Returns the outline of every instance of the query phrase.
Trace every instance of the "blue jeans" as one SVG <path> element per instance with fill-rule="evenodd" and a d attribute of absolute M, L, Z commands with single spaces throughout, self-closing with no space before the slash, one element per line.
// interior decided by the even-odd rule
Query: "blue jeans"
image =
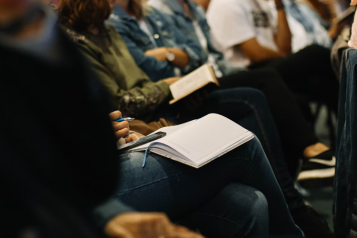
<path fill-rule="evenodd" d="M 144 153 L 138 152 L 120 155 L 120 183 L 115 196 L 121 201 L 139 211 L 151 212 L 155 211 L 164 212 L 174 221 L 179 221 L 191 228 L 197 230 L 211 238 L 217 237 L 269 237 L 269 233 L 286 237 L 302 237 L 302 232 L 295 224 L 290 214 L 281 190 L 258 139 L 254 139 L 199 169 L 195 169 L 152 153 L 147 157 L 146 166 L 142 168 L 143 157 Z"/>
<path fill-rule="evenodd" d="M 209 96 L 205 104 L 195 112 L 186 112 L 181 113 L 180 118 L 176 119 L 176 114 L 170 117 L 170 113 L 167 111 L 159 113 L 158 117 L 162 117 L 180 123 L 199 118 L 209 113 L 217 113 L 230 119 L 251 131 L 257 136 L 261 143 L 268 158 L 285 197 L 287 204 L 291 210 L 297 209 L 305 206 L 302 198 L 294 186 L 294 182 L 288 170 L 281 143 L 277 128 L 264 95 L 259 91 L 255 89 L 243 87 L 212 91 Z"/>
<path fill-rule="evenodd" d="M 344 55 L 342 65 L 338 119 L 338 128 L 336 148 L 336 154 L 337 160 L 335 182 L 334 205 L 333 209 L 335 230 L 338 237 L 357 237 L 357 189 L 356 185 L 357 177 L 357 124 L 356 120 L 357 116 L 357 50 L 353 49 L 346 49 Z"/>

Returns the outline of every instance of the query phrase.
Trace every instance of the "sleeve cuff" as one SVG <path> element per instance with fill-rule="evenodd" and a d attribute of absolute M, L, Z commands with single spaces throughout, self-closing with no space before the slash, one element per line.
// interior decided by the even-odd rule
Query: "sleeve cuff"
<path fill-rule="evenodd" d="M 162 80 L 158 81 L 156 84 L 162 91 L 164 96 L 167 97 L 169 94 L 170 96 L 171 91 L 170 90 L 170 85 L 164 81 Z"/>
<path fill-rule="evenodd" d="M 184 70 L 185 74 L 186 73 L 193 70 L 191 69 L 195 69 L 202 65 L 203 63 L 198 55 L 189 47 L 185 45 L 185 46 L 178 47 L 188 54 L 189 58 L 190 58 L 190 62 L 189 63 Z"/>
<path fill-rule="evenodd" d="M 108 221 L 117 216 L 123 213 L 135 211 L 131 208 L 123 204 L 116 199 L 113 198 L 108 200 L 95 208 L 93 212 L 94 219 L 96 223 L 100 228 L 104 228 Z"/>

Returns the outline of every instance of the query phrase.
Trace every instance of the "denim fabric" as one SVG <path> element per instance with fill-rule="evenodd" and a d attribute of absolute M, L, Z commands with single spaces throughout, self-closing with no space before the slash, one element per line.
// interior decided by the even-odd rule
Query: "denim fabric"
<path fill-rule="evenodd" d="M 144 153 L 140 152 L 126 154 L 120 156 L 120 167 L 121 177 L 116 196 L 121 201 L 131 206 L 137 210 L 151 212 L 156 211 L 165 212 L 172 220 L 188 226 L 193 229 L 197 229 L 203 234 L 213 238 L 218 237 L 268 237 L 270 233 L 276 235 L 288 235 L 286 237 L 302 237 L 302 232 L 295 224 L 290 214 L 279 186 L 270 165 L 257 138 L 224 155 L 199 169 L 195 169 L 155 154 L 151 153 L 146 162 L 146 166 L 141 168 Z"/>
<path fill-rule="evenodd" d="M 202 51 L 200 46 L 192 40 L 186 37 L 174 26 L 169 18 L 155 9 L 148 10 L 148 14 L 144 19 L 147 23 L 154 37 L 157 46 L 154 45 L 150 38 L 140 27 L 137 20 L 131 17 L 119 6 L 116 4 L 114 10 L 109 19 L 106 23 L 112 25 L 120 33 L 126 44 L 130 53 L 133 57 L 136 63 L 149 77 L 154 82 L 163 79 L 176 76 L 174 71 L 175 67 L 167 61 L 163 62 L 157 60 L 153 57 L 144 55 L 146 51 L 158 47 L 162 47 L 177 48 L 181 49 L 187 53 L 190 59 L 188 66 L 181 70 L 181 74 L 186 74 L 197 68 L 207 61 L 207 56 Z"/>
<path fill-rule="evenodd" d="M 303 25 L 305 30 L 309 37 L 312 44 L 316 44 L 330 48 L 332 47 L 332 40 L 329 35 L 327 31 L 320 21 L 317 13 L 309 7 L 306 3 L 302 1 L 288 0 L 284 0 L 284 4 L 287 12 L 290 15 Z"/>
<path fill-rule="evenodd" d="M 182 112 L 179 119 L 176 118 L 176 113 L 170 114 L 167 109 L 157 113 L 156 117 L 157 121 L 161 117 L 177 123 L 183 123 L 203 116 L 209 113 L 216 113 L 224 116 L 239 124 L 254 133 L 261 142 L 265 152 L 272 166 L 273 170 L 282 190 L 290 210 L 298 209 L 305 206 L 301 196 L 294 187 L 294 182 L 288 171 L 278 132 L 264 95 L 259 91 L 255 89 L 241 87 L 222 90 L 217 90 L 212 92 L 207 99 L 205 104 L 203 105 L 194 112 Z"/>
<path fill-rule="evenodd" d="M 334 221 L 337 237 L 349 237 L 353 238 L 357 237 L 357 191 L 356 187 L 357 177 L 357 122 L 356 124 L 357 112 L 357 50 L 353 49 L 346 49 L 344 55 L 342 65 L 338 121 L 338 131 L 336 153 L 337 158 L 335 182 L 334 211 Z"/>
<path fill-rule="evenodd" d="M 149 0 L 149 5 L 153 6 L 163 13 L 170 17 L 175 25 L 184 35 L 193 40 L 200 45 L 198 37 L 196 34 L 192 19 L 186 15 L 183 9 L 179 3 L 175 0 Z M 205 13 L 201 6 L 193 1 L 192 0 L 188 0 L 187 3 L 189 6 L 194 18 L 198 23 L 202 30 L 206 38 L 208 46 L 208 53 L 206 49 L 202 49 L 203 52 L 212 54 L 217 64 L 224 75 L 227 75 L 238 71 L 242 69 L 235 66 L 225 59 L 223 54 L 217 50 L 213 43 L 210 31 L 210 28 L 207 22 Z"/>

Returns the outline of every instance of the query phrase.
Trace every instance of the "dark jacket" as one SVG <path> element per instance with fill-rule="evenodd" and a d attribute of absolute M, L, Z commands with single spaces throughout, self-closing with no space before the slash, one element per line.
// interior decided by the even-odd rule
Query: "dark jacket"
<path fill-rule="evenodd" d="M 0 110 L 0 237 L 13 237 L 25 227 L 33 227 L 39 233 L 39 237 L 84 237 L 88 238 L 97 237 L 101 233 L 95 233 L 92 216 L 93 208 L 106 201 L 115 190 L 118 178 L 118 164 L 116 146 L 116 140 L 108 114 L 112 109 L 105 91 L 94 74 L 87 68 L 86 61 L 77 51 L 76 46 L 66 38 L 63 33 L 59 32 L 56 47 L 61 56 L 56 60 L 41 58 L 13 48 L 0 45 Z M 100 225 L 113 216 L 131 210 L 122 204 L 116 203 L 111 211 L 106 213 L 107 207 L 99 208 L 96 214 Z"/>
<path fill-rule="evenodd" d="M 336 149 L 336 156 L 337 158 L 335 180 L 334 209 L 333 208 L 335 231 L 338 238 L 357 238 L 357 120 L 356 122 L 357 114 L 357 50 L 353 49 L 346 49 L 343 56 L 341 78 L 339 107 L 338 118 L 338 133 Z"/>

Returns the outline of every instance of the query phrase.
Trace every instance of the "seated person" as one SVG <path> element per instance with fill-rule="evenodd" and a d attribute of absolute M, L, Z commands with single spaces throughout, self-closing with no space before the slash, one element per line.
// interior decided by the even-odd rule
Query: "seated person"
<path fill-rule="evenodd" d="M 105 15 L 103 15 L 103 26 L 91 28 L 92 24 L 81 25 L 81 29 L 89 30 L 80 30 L 76 24 L 86 15 L 87 8 L 75 11 L 79 15 L 71 15 L 72 8 L 64 3 L 59 8 L 60 22 L 69 29 L 67 31 L 79 48 L 89 60 L 92 66 L 97 72 L 101 80 L 107 87 L 111 96 L 113 108 L 120 108 L 125 116 L 129 116 L 133 111 L 142 116 L 146 114 L 154 117 L 163 108 L 167 110 L 164 106 L 165 99 L 158 100 L 149 95 L 156 95 L 160 93 L 168 99 L 169 95 L 164 93 L 168 85 L 161 81 L 154 83 L 149 81 L 148 77 L 136 66 L 122 38 L 117 34 L 113 28 L 104 26 Z M 293 214 L 295 220 L 300 221 L 302 225 L 315 224 L 313 228 L 321 227 L 320 220 L 312 210 L 304 205 L 301 197 L 295 189 L 293 181 L 286 168 L 275 126 L 263 97 L 256 90 L 243 89 L 216 90 L 209 95 L 203 106 L 194 112 L 181 111 L 179 118 L 174 118 L 177 123 L 184 122 L 197 118 L 211 112 L 219 113 L 242 125 L 251 130 L 263 140 L 263 144 L 271 160 L 277 160 L 273 163 L 277 176 L 290 207 L 294 210 Z M 156 90 L 157 93 L 150 93 L 150 90 Z M 84 0 L 76 0 L 80 4 Z M 162 83 L 161 87 L 156 85 Z M 88 17 L 84 18 L 89 21 Z"/>
<path fill-rule="evenodd" d="M 120 156 L 118 165 L 115 134 L 119 137 L 126 136 L 129 130 L 127 123 L 113 123 L 115 131 L 107 114 L 111 107 L 106 92 L 83 58 L 44 11 L 32 5 L 32 1 L 25 0 L 3 5 L 0 1 L 0 26 L 8 26 L 14 22 L 22 22 L 14 28 L 3 27 L 0 31 L 0 53 L 5 58 L 0 65 L 2 76 L 0 91 L 2 114 L 0 127 L 1 183 L 6 192 L 0 195 L 0 208 L 2 212 L 1 237 L 94 237 L 104 237 L 103 231 L 95 229 L 93 217 L 89 216 L 91 210 L 100 203 L 94 213 L 97 222 L 105 231 L 107 236 L 128 238 L 135 237 L 202 238 L 202 236 L 172 224 L 163 214 L 151 213 L 152 211 L 166 211 L 170 217 L 188 221 L 195 227 L 211 237 L 269 237 L 269 233 L 291 237 L 304 237 L 292 220 L 278 184 L 258 140 L 254 139 L 201 169 L 194 169 L 159 156 L 150 155 L 145 168 L 135 169 L 137 163 L 143 157 L 143 153 L 131 153 Z M 117 187 L 116 199 L 104 202 Z M 121 113 L 117 111 L 110 114 L 112 120 L 120 118 Z M 133 209 L 141 207 L 150 213 L 139 213 Z M 21 3 L 20 9 L 12 19 L 16 4 Z M 52 37 L 38 39 L 48 30 Z M 128 200 L 130 207 L 119 202 L 118 198 Z M 116 184 L 118 178 L 118 166 L 120 170 L 119 188 Z M 28 124 L 24 127 L 18 125 L 24 124 L 24 114 Z M 65 1 L 72 4 L 74 0 L 61 0 L 62 5 Z M 37 46 L 29 49 L 28 45 Z M 275 212 L 269 214 L 268 209 Z M 34 7 L 29 11 L 28 6 Z"/>
<path fill-rule="evenodd" d="M 281 80 L 279 76 L 275 74 L 269 77 L 270 73 L 266 70 L 257 70 L 246 72 L 242 72 L 231 74 L 225 70 L 225 65 L 231 66 L 224 58 L 223 54 L 216 49 L 212 41 L 210 29 L 206 21 L 205 13 L 194 1 L 190 0 L 185 1 L 181 0 L 150 0 L 149 4 L 167 15 L 182 33 L 201 45 L 203 51 L 209 53 L 209 58 L 213 58 L 225 76 L 220 79 L 221 87 L 235 87 L 246 86 L 256 88 L 262 91 L 266 97 L 275 120 L 283 143 L 283 148 L 290 148 L 297 144 L 289 141 L 293 138 L 296 143 L 296 138 L 306 139 L 312 135 L 311 130 L 305 121 L 289 91 Z M 301 150 L 294 150 L 296 152 L 286 151 L 290 158 L 294 154 L 301 154 Z M 200 0 L 200 3 L 207 7 L 209 1 Z M 302 125 L 294 131 L 291 125 Z M 305 146 L 299 148 L 308 148 L 309 142 Z M 277 91 L 281 92 L 277 95 Z M 281 113 L 285 114 L 282 117 Z"/>
<path fill-rule="evenodd" d="M 146 52 L 161 54 L 162 50 L 166 48 L 165 42 L 175 42 L 174 34 L 190 36 L 193 40 L 202 47 L 202 52 L 208 52 L 208 58 L 213 59 L 213 65 L 215 65 L 217 75 L 221 74 L 226 75 L 219 79 L 223 88 L 244 87 L 252 87 L 261 90 L 264 92 L 277 125 L 283 143 L 291 174 L 295 174 L 297 160 L 301 155 L 307 163 L 306 167 L 309 167 L 307 173 L 301 174 L 302 177 L 311 178 L 311 169 L 317 174 L 321 175 L 321 171 L 315 169 L 322 167 L 320 163 L 310 163 L 307 159 L 317 156 L 329 161 L 330 166 L 323 165 L 324 176 L 331 177 L 334 175 L 334 152 L 330 150 L 326 145 L 319 143 L 316 137 L 304 119 L 293 96 L 285 84 L 277 73 L 268 69 L 262 69 L 258 71 L 240 72 L 229 75 L 226 69 L 230 67 L 224 59 L 223 55 L 215 49 L 210 39 L 206 21 L 202 15 L 198 16 L 202 11 L 195 14 L 184 13 L 188 15 L 178 21 L 188 27 L 176 27 L 175 31 L 170 32 L 178 23 L 173 25 L 168 17 L 163 15 L 154 9 L 149 9 L 141 1 L 125 0 L 117 0 L 114 10 L 108 22 L 109 24 L 113 25 L 123 38 L 136 63 L 140 67 L 141 62 L 148 60 L 158 62 L 162 60 L 167 62 L 166 58 L 148 56 Z M 190 15 L 198 18 L 207 40 L 207 44 L 202 44 L 195 32 L 200 29 L 193 24 Z M 148 29 L 155 29 L 155 31 L 151 32 L 141 28 L 142 24 L 132 18 L 136 13 L 145 13 L 145 15 L 138 15 L 134 18 L 141 19 L 140 22 L 146 22 Z M 154 44 L 150 39 L 150 34 L 155 35 L 162 36 L 164 40 L 154 40 Z M 170 5 L 178 6 L 178 10 L 183 8 L 177 1 L 170 1 Z M 312 148 L 316 148 L 312 154 L 304 152 L 311 151 Z M 143 71 L 148 72 L 146 67 L 141 67 Z M 154 19 L 161 18 L 159 23 Z M 180 29 L 183 33 L 179 34 Z M 189 22 L 187 25 L 183 22 Z"/>
<path fill-rule="evenodd" d="M 319 19 L 318 13 L 309 7 L 305 1 L 301 0 L 284 0 L 284 5 L 285 3 L 287 13 L 293 17 L 303 25 L 308 35 L 309 41 L 311 43 L 316 44 L 330 48 L 332 47 L 332 42 L 335 40 L 342 30 L 343 24 L 338 24 L 338 21 L 333 21 L 328 29 L 326 29 Z"/>
<path fill-rule="evenodd" d="M 229 0 L 211 0 L 207 14 L 207 18 L 211 28 L 214 39 L 227 58 L 237 66 L 246 66 L 250 68 L 259 68 L 266 67 L 276 69 L 288 86 L 293 92 L 305 97 L 310 101 L 316 101 L 327 104 L 335 111 L 337 111 L 338 93 L 338 84 L 330 63 L 330 50 L 320 46 L 315 45 L 309 46 L 291 55 L 291 34 L 287 20 L 282 0 L 275 0 L 275 4 L 276 10 L 272 11 L 268 1 L 262 0 L 243 0 L 239 1 Z M 277 15 L 277 21 L 271 15 Z"/>

